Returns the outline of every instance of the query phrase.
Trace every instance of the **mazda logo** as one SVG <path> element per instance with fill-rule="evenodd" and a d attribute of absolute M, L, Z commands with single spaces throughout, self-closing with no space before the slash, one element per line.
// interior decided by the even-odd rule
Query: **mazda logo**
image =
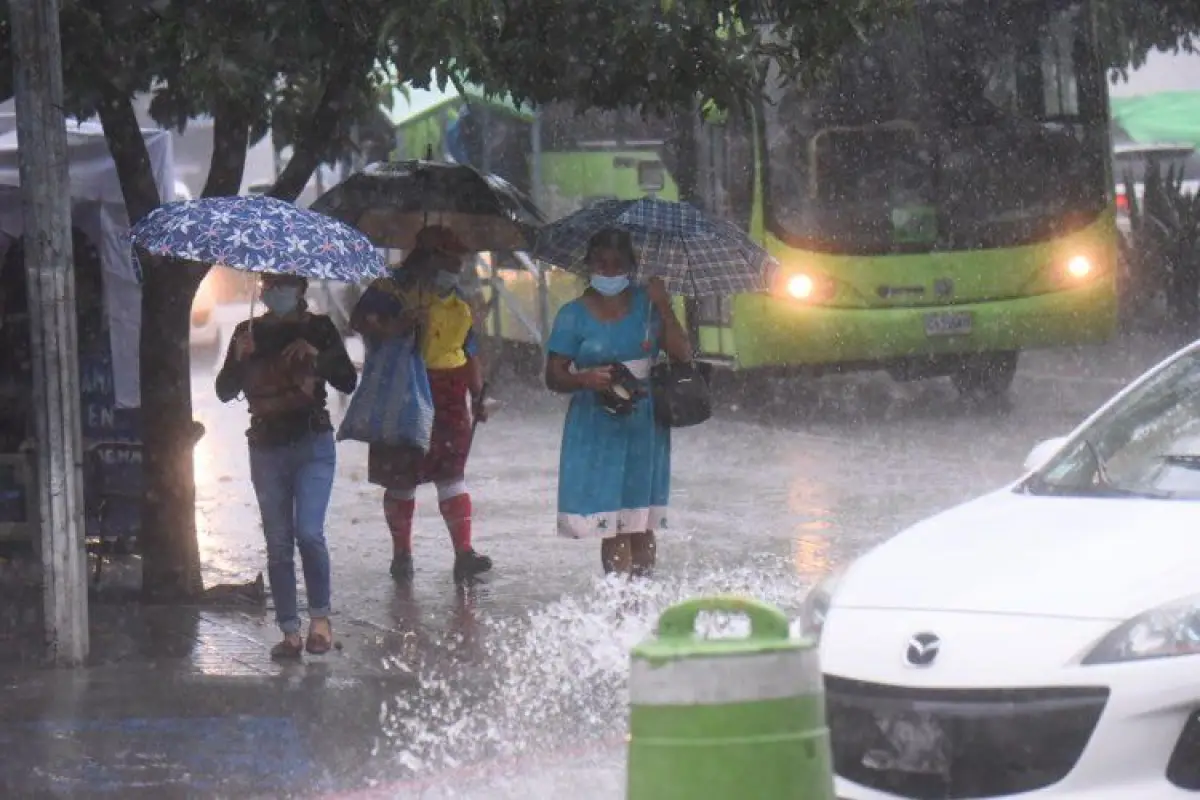
<path fill-rule="evenodd" d="M 939 637 L 931 633 L 918 633 L 911 637 L 908 643 L 905 660 L 910 666 L 926 667 L 931 666 L 940 651 L 941 641 Z"/>

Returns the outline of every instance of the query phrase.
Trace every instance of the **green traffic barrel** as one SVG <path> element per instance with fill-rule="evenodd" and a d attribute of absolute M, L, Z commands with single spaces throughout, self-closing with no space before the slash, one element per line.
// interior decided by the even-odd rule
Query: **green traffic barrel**
<path fill-rule="evenodd" d="M 626 800 L 834 800 L 831 748 L 826 720 L 822 675 L 814 645 L 790 638 L 788 620 L 779 609 L 744 597 L 719 596 L 689 600 L 667 609 L 659 619 L 657 635 L 633 649 L 630 679 L 630 725 Z M 749 637 L 707 639 L 696 634 L 695 623 L 700 612 L 741 613 L 750 619 Z"/>

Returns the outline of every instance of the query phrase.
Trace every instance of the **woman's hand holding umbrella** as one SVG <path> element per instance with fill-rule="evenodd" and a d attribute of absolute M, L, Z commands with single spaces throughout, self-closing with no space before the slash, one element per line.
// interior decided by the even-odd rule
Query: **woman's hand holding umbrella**
<path fill-rule="evenodd" d="M 656 306 L 660 312 L 666 313 L 668 310 L 672 310 L 672 298 L 666 287 L 665 281 L 658 277 L 654 277 L 649 280 L 646 287 L 649 298 Z"/>
<path fill-rule="evenodd" d="M 252 333 L 248 329 L 243 331 L 233 339 L 232 345 L 234 356 L 237 361 L 245 361 L 253 355 L 255 349 L 253 339 Z"/>

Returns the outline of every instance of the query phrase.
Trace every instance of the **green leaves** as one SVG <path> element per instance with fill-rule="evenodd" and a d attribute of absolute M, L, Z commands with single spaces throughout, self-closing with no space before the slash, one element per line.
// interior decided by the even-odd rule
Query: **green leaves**
<path fill-rule="evenodd" d="M 1189 0 L 1096 0 L 1096 10 L 1102 44 L 1109 66 L 1118 73 L 1140 66 L 1149 52 L 1154 49 L 1195 52 L 1194 35 L 1200 31 L 1200 5 Z"/>
<path fill-rule="evenodd" d="M 775 59 L 784 75 L 803 82 L 818 74 L 847 40 L 860 37 L 886 16 L 906 10 L 912 0 L 602 0 L 83 0 L 63 0 L 62 20 L 69 113 L 91 117 L 107 86 L 128 94 L 153 90 L 152 115 L 165 126 L 182 127 L 189 118 L 234 108 L 249 121 L 254 136 L 271 127 L 281 145 L 298 141 L 331 74 L 347 75 L 344 62 L 353 59 L 352 77 L 341 86 L 331 139 L 320 147 L 325 160 L 347 151 L 354 123 L 371 119 L 384 89 L 404 79 L 425 87 L 434 73 L 443 84 L 474 84 L 491 93 L 541 105 L 563 102 L 606 109 L 638 107 L 653 114 L 691 106 L 697 96 L 722 109 L 739 106 L 761 91 L 765 58 Z M 1115 68 L 1139 62 L 1151 47 L 1192 47 L 1190 34 L 1200 29 L 1200 5 L 1182 0 L 1155 3 L 1132 0 L 1098 0 L 1098 14 L 1110 64 Z M 0 91 L 12 87 L 6 8 L 0 7 Z"/>
<path fill-rule="evenodd" d="M 906 6 L 905 0 L 804 0 L 776 3 L 705 0 L 645 2 L 641 0 L 496 0 L 493 13 L 466 18 L 465 40 L 453 46 L 452 73 L 497 94 L 511 92 L 517 100 L 543 104 L 568 101 L 582 107 L 614 108 L 635 106 L 654 113 L 690 106 L 696 96 L 710 98 L 723 108 L 739 105 L 760 92 L 764 57 L 776 57 L 790 74 L 806 75 L 821 67 L 844 42 L 883 16 Z M 770 39 L 763 22 L 772 23 Z M 393 42 L 393 53 L 403 49 Z"/>

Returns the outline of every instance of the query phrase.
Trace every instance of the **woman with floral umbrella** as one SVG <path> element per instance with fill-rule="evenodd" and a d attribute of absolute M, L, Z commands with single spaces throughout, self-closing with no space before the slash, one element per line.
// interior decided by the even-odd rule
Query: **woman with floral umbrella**
<path fill-rule="evenodd" d="M 336 328 L 328 316 L 310 313 L 304 299 L 310 277 L 354 281 L 384 273 L 386 267 L 375 249 L 362 235 L 339 222 L 267 197 L 232 197 L 177 203 L 159 208 L 132 229 L 133 242 L 150 253 L 261 273 L 261 297 L 266 313 L 238 325 L 216 381 L 216 393 L 224 403 L 244 395 L 249 404 L 250 424 L 247 434 L 251 477 L 257 497 L 267 546 L 268 574 L 282 640 L 271 649 L 273 659 L 291 659 L 328 653 L 332 647 L 330 561 L 324 530 L 336 467 L 334 432 L 326 405 L 326 384 L 348 394 L 356 388 L 357 374 Z M 302 565 L 310 620 L 307 638 L 301 638 L 294 553 L 298 548 Z"/>

